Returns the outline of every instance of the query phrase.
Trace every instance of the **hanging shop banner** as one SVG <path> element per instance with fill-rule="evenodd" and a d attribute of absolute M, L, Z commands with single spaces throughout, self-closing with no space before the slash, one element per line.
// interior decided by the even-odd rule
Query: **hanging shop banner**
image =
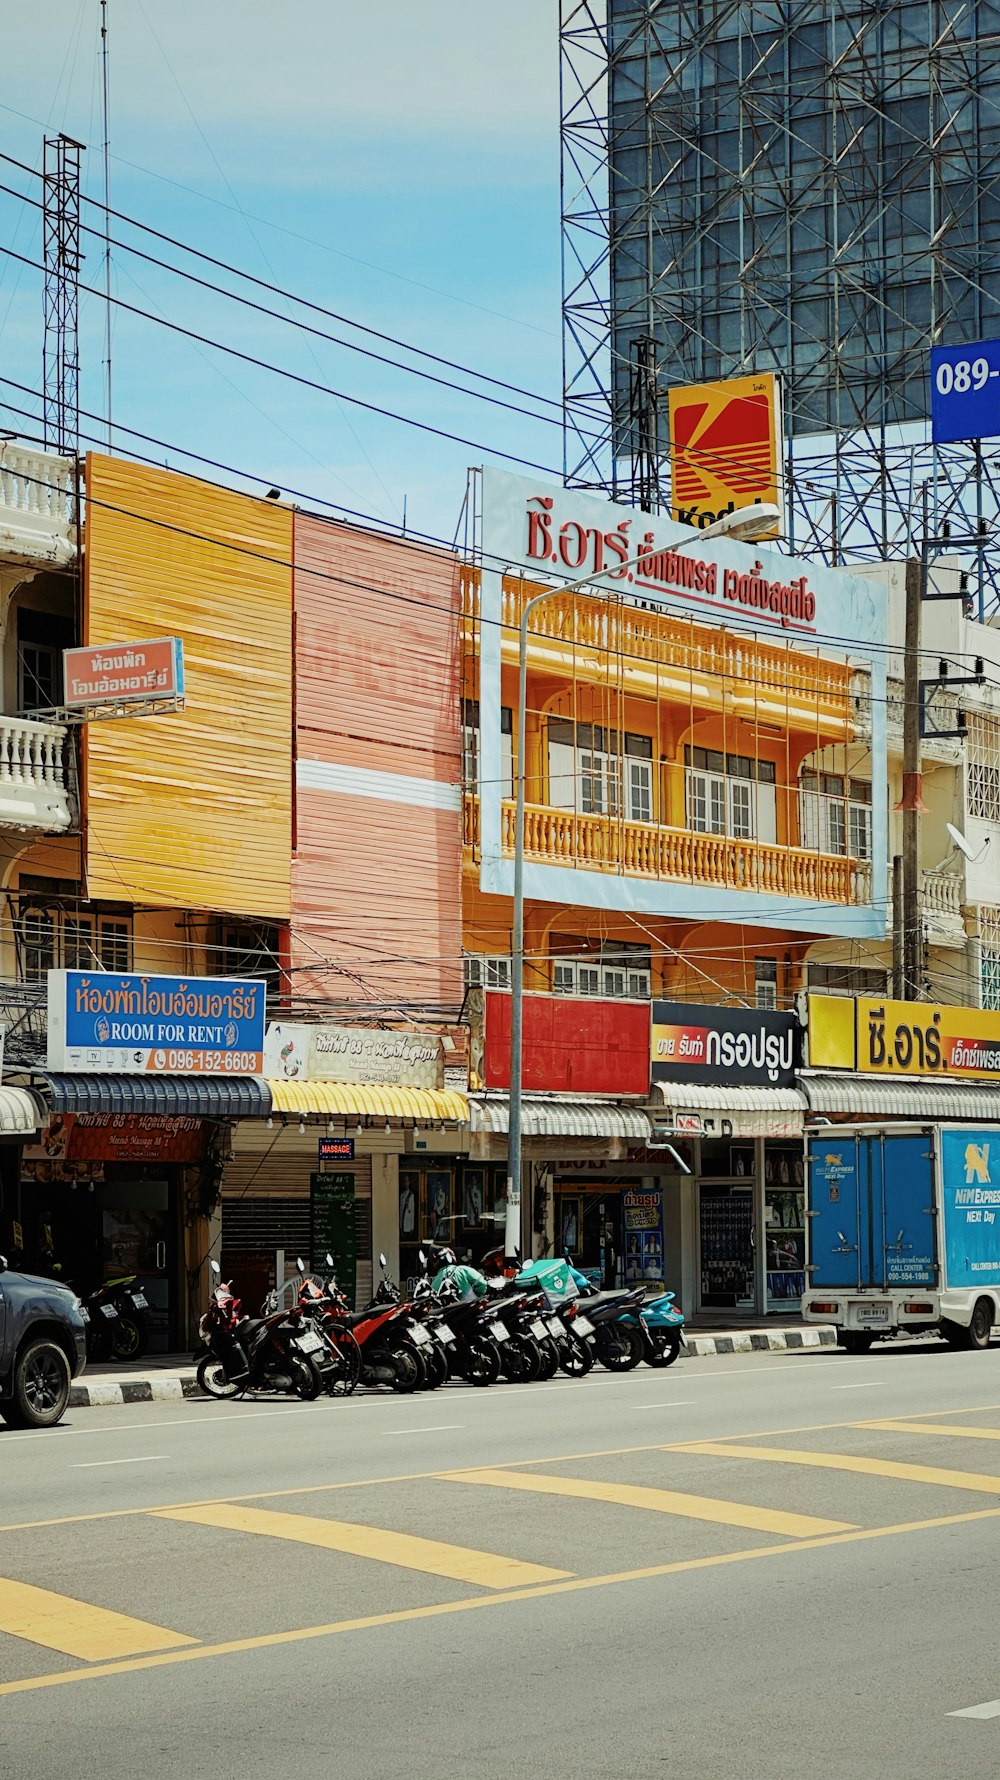
<path fill-rule="evenodd" d="M 115 1161 L 191 1164 L 202 1160 L 205 1155 L 208 1129 L 204 1121 L 196 1117 L 149 1114 L 62 1113 L 52 1115 L 38 1142 L 24 1147 L 22 1154 L 25 1161 Z"/>
<path fill-rule="evenodd" d="M 670 389 L 668 395 L 672 517 L 679 522 L 703 527 L 721 518 L 725 513 L 760 502 L 783 507 L 783 462 L 780 381 L 772 374 L 766 373 Z M 778 537 L 785 527 L 783 517 L 762 535 Z"/>
<path fill-rule="evenodd" d="M 1000 1081 L 1000 1012 L 915 1002 L 809 996 L 808 1001 L 809 1058 L 811 1067 L 908 1076 L 932 1075 L 959 1080 L 976 1079 Z"/>
<path fill-rule="evenodd" d="M 64 649 L 64 704 L 77 708 L 180 699 L 184 694 L 183 644 L 180 638 L 170 637 L 138 642 Z"/>
<path fill-rule="evenodd" d="M 659 1281 L 663 1279 L 663 1197 L 661 1190 L 629 1187 L 621 1195 L 622 1239 L 626 1284 L 645 1281 Z"/>
<path fill-rule="evenodd" d="M 270 1079 L 321 1080 L 351 1083 L 418 1087 L 437 1089 L 443 1085 L 443 1050 L 441 1038 L 435 1033 L 405 1033 L 357 1028 L 274 1023 L 267 1027 L 264 1074 Z"/>
<path fill-rule="evenodd" d="M 709 1085 L 792 1087 L 799 1058 L 799 1027 L 794 1014 L 743 1008 L 712 1007 L 654 1000 L 651 1049 L 652 1080 Z"/>
<path fill-rule="evenodd" d="M 310 1175 L 311 1263 L 317 1273 L 324 1272 L 326 1267 L 325 1256 L 330 1253 L 337 1282 L 352 1307 L 355 1299 L 357 1245 L 355 1180 L 352 1173 L 316 1173 Z"/>
<path fill-rule="evenodd" d="M 255 1075 L 262 1073 L 266 985 L 261 980 L 163 977 L 79 971 L 50 971 L 48 977 L 48 1068 L 56 1070 L 116 1073 Z"/>

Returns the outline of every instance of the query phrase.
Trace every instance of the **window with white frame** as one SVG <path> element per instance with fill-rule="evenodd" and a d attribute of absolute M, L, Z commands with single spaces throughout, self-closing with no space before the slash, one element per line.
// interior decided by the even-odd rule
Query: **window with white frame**
<path fill-rule="evenodd" d="M 872 855 L 872 787 L 870 781 L 835 773 L 804 768 L 800 775 L 800 835 L 802 848 L 843 857 L 870 860 Z"/>
<path fill-rule="evenodd" d="M 981 991 L 983 1009 L 1000 1010 L 1000 905 L 981 905 L 979 910 L 981 951 Z"/>
<path fill-rule="evenodd" d="M 43 982 L 51 969 L 98 970 L 125 974 L 131 969 L 132 926 L 131 914 L 61 902 L 55 880 L 36 880 L 22 876 L 15 930 L 19 978 L 27 982 Z M 78 895 L 74 886 L 67 885 L 66 897 Z"/>
<path fill-rule="evenodd" d="M 639 943 L 608 940 L 591 944 L 582 939 L 553 935 L 550 944 L 553 959 L 552 984 L 554 993 L 578 996 L 597 996 L 613 999 L 649 999 L 651 994 L 651 949 Z"/>
<path fill-rule="evenodd" d="M 689 745 L 685 750 L 687 826 L 695 832 L 727 835 L 737 839 L 754 839 L 773 844 L 776 839 L 776 767 L 774 762 Z"/>
<path fill-rule="evenodd" d="M 778 1003 L 778 984 L 777 961 L 773 958 L 757 956 L 755 960 L 755 1006 L 759 1009 L 776 1010 Z"/>
<path fill-rule="evenodd" d="M 466 791 L 475 794 L 479 788 L 480 704 L 479 699 L 462 699 L 463 740 L 463 784 Z M 501 707 L 500 767 L 501 775 L 501 797 L 513 797 L 512 707 Z"/>
<path fill-rule="evenodd" d="M 466 988 L 479 987 L 494 989 L 509 989 L 511 985 L 511 961 L 509 957 L 494 955 L 469 955 L 464 958 L 464 980 Z"/>
<path fill-rule="evenodd" d="M 825 994 L 877 998 L 885 995 L 887 988 L 887 971 L 858 966 L 835 964 L 831 965 L 810 963 L 807 967 L 808 990 L 817 990 Z"/>
<path fill-rule="evenodd" d="M 549 806 L 556 808 L 574 810 L 587 815 L 623 816 L 626 821 L 641 823 L 653 822 L 653 743 L 649 736 L 553 717 L 548 724 Z"/>
<path fill-rule="evenodd" d="M 967 799 L 969 816 L 1000 826 L 1000 718 L 987 713 L 969 712 L 966 721 Z"/>

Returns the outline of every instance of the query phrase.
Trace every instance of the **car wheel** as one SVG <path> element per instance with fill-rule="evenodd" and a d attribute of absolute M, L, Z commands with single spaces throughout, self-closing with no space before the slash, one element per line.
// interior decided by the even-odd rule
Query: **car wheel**
<path fill-rule="evenodd" d="M 43 1338 L 28 1343 L 17 1359 L 14 1375 L 12 1397 L 0 1406 L 3 1419 L 13 1426 L 36 1428 L 53 1427 L 60 1421 L 68 1405 L 71 1381 L 70 1365 L 62 1348 L 54 1340 Z"/>
<path fill-rule="evenodd" d="M 860 1355 L 869 1352 L 875 1337 L 866 1331 L 840 1329 L 839 1334 L 839 1342 L 846 1352 L 853 1355 Z"/>
<path fill-rule="evenodd" d="M 976 1302 L 969 1327 L 966 1332 L 966 1343 L 969 1348 L 981 1350 L 989 1347 L 993 1321 L 993 1306 L 990 1300 L 982 1298 Z"/>

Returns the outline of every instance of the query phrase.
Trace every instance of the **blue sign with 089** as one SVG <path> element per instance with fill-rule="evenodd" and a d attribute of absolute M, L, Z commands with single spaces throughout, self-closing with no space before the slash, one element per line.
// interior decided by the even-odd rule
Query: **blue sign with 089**
<path fill-rule="evenodd" d="M 931 354 L 931 404 L 932 438 L 934 444 L 1000 437 L 1000 341 L 985 341 L 961 346 L 933 348 Z"/>

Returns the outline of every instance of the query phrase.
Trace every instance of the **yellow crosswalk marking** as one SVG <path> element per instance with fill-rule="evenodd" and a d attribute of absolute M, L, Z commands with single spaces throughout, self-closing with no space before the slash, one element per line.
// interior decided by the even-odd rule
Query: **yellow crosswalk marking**
<path fill-rule="evenodd" d="M 700 1455 L 746 1459 L 834 1470 L 991 1494 L 995 1497 L 1000 1493 L 1000 1477 L 942 1468 L 848 1455 L 710 1442 L 697 1442 L 684 1450 Z"/>
<path fill-rule="evenodd" d="M 480 1469 L 472 1471 L 441 1474 L 444 1480 L 583 1499 L 800 1538 L 851 1530 L 855 1524 L 668 1490 L 535 1473 L 521 1473 L 504 1469 Z"/>
<path fill-rule="evenodd" d="M 947 1438 L 965 1438 L 1000 1441 L 1000 1429 L 984 1428 L 973 1426 L 959 1426 L 935 1423 L 884 1419 L 858 1424 L 862 1429 L 906 1433 Z"/>
<path fill-rule="evenodd" d="M 0 1631 L 71 1656 L 95 1662 L 173 1649 L 180 1646 L 196 1644 L 197 1639 L 39 1587 L 0 1577 Z"/>
<path fill-rule="evenodd" d="M 358 1524 L 224 1504 L 157 1512 L 156 1517 L 272 1537 L 366 1558 L 483 1587 L 499 1590 L 568 1578 L 574 1573 L 459 1546 Z"/>

